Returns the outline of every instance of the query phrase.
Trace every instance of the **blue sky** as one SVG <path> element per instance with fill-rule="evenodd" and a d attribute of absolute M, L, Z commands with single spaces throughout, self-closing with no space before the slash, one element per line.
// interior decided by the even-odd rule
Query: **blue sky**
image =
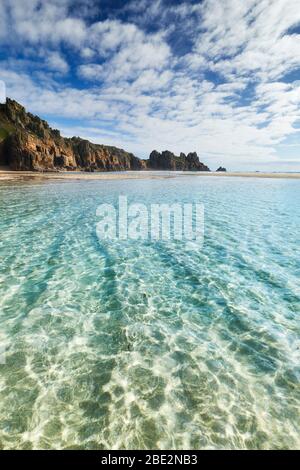
<path fill-rule="evenodd" d="M 154 149 L 181 152 L 197 151 L 201 159 L 213 169 L 221 164 L 232 170 L 255 170 L 300 171 L 300 0 L 128 0 L 51 0 L 0 0 L 0 79 L 6 83 L 7 95 L 22 103 L 32 112 L 41 116 L 67 136 L 79 135 L 95 142 L 119 146 L 144 158 Z"/>

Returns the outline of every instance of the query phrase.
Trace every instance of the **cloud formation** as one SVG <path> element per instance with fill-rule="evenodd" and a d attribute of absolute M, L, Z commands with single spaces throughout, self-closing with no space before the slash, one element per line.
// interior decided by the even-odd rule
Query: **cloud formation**
<path fill-rule="evenodd" d="M 108 8 L 108 2 L 96 2 L 84 0 L 55 0 L 51 2 L 36 0 L 3 0 L 0 6 L 0 49 L 4 58 L 0 63 L 0 78 L 6 82 L 8 94 L 26 105 L 33 112 L 41 114 L 62 129 L 66 135 L 78 134 L 94 141 L 125 147 L 143 158 L 154 148 L 161 150 L 167 148 L 175 152 L 196 150 L 213 169 L 221 163 L 232 169 L 300 169 L 300 12 L 298 0 L 220 0 L 188 1 L 146 0 L 126 2 L 126 7 Z"/>

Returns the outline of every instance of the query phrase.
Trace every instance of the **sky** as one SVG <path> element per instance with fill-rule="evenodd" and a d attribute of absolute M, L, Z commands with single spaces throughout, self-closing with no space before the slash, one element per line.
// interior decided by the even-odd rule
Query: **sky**
<path fill-rule="evenodd" d="M 27 110 L 44 118 L 55 128 L 59 128 L 64 136 L 80 136 L 93 142 L 117 146 L 132 152 L 139 157 L 146 158 L 153 149 L 160 151 L 167 149 L 177 154 L 196 151 L 202 161 L 213 169 L 221 165 L 230 170 L 300 171 L 300 0 L 101 0 L 0 0 L 0 79 L 5 82 L 7 95 L 24 105 Z"/>

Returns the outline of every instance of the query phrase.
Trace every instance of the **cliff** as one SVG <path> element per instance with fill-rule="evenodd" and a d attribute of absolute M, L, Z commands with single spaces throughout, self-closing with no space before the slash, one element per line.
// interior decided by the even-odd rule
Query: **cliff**
<path fill-rule="evenodd" d="M 122 149 L 105 145 L 94 144 L 78 137 L 66 138 L 62 137 L 59 131 L 51 128 L 47 122 L 38 117 L 26 112 L 25 107 L 8 98 L 5 104 L 0 104 L 0 165 L 9 166 L 12 170 L 47 171 L 70 170 L 101 171 L 146 170 L 180 170 L 209 171 L 208 167 L 201 163 L 196 153 L 182 154 L 176 156 L 168 150 L 161 153 L 154 151 L 150 154 L 149 160 L 142 160 Z"/>
<path fill-rule="evenodd" d="M 172 152 L 168 151 L 164 151 L 160 153 L 155 150 L 151 152 L 148 163 L 149 168 L 159 170 L 166 170 L 199 171 L 210 171 L 208 167 L 198 160 L 199 158 L 196 152 L 187 154 L 187 156 L 183 153 L 180 154 L 180 156 L 175 156 Z"/>

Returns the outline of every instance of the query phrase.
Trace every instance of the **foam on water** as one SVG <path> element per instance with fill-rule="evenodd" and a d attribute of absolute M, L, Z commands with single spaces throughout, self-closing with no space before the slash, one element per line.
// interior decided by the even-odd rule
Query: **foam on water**
<path fill-rule="evenodd" d="M 6 348 L 6 363 L 0 366 L 0 441 L 3 448 L 111 448 L 120 449 L 143 448 L 296 448 L 300 446 L 299 335 L 300 293 L 299 289 L 300 187 L 298 180 L 215 178 L 186 176 L 174 179 L 158 180 L 25 183 L 2 183 L 0 187 L 0 346 Z M 178 242 L 107 241 L 100 243 L 96 235 L 96 207 L 103 202 L 116 203 L 120 193 L 137 202 L 202 202 L 205 206 L 205 242 L 202 249 L 195 243 Z"/>

